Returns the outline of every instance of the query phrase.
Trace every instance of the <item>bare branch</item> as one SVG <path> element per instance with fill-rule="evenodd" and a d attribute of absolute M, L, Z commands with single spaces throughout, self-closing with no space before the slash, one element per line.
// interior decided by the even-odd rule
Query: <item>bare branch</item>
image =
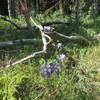
<path fill-rule="evenodd" d="M 7 67 L 13 66 L 17 64 L 22 63 L 22 62 L 27 60 L 33 57 L 38 54 L 42 53 L 46 53 L 47 47 L 47 45 L 51 42 L 51 38 L 42 31 L 43 29 L 42 25 L 41 24 L 37 24 L 32 18 L 31 16 L 30 18 L 32 22 L 33 22 L 35 26 L 39 28 L 42 36 L 43 46 L 43 50 L 36 52 L 35 52 L 32 54 L 20 60 L 6 66 Z M 49 39 L 48 43 L 46 39 L 47 38 Z"/>
<path fill-rule="evenodd" d="M 67 36 L 63 34 L 56 32 L 55 31 L 56 35 L 58 35 L 65 38 L 65 39 L 73 41 L 80 40 L 78 41 L 83 41 L 89 44 L 91 44 L 91 42 L 82 36 Z"/>
<path fill-rule="evenodd" d="M 47 14 L 54 8 L 58 6 L 60 2 L 59 1 L 51 7 L 45 11 L 45 14 Z"/>
<path fill-rule="evenodd" d="M 14 66 L 14 65 L 22 63 L 22 62 L 27 60 L 33 57 L 38 54 L 43 53 L 44 53 L 44 50 L 40 50 L 42 51 L 36 52 L 20 60 L 6 66 L 7 67 Z"/>
<path fill-rule="evenodd" d="M 43 32 L 42 34 L 42 38 L 44 46 L 43 44 L 43 50 L 36 52 L 35 52 L 32 54 L 20 60 L 6 66 L 7 68 L 11 66 L 15 66 L 14 65 L 22 63 L 22 62 L 27 60 L 37 55 L 37 54 L 46 53 L 47 47 L 46 39 L 43 35 Z M 50 42 L 49 41 L 49 43 L 50 43 Z"/>
<path fill-rule="evenodd" d="M 30 15 L 30 20 L 32 21 L 35 26 L 41 30 L 43 30 L 43 26 L 41 24 L 37 24 Z"/>

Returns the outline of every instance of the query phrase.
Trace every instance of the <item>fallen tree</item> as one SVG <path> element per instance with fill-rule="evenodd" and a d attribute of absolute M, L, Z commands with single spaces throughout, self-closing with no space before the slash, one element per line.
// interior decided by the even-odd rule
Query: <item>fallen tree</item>
<path fill-rule="evenodd" d="M 3 42 L 0 42 L 0 47 L 6 47 L 20 45 L 33 45 L 35 43 L 41 43 L 43 41 L 40 39 L 19 39 L 21 40 L 16 40 Z"/>
<path fill-rule="evenodd" d="M 18 25 L 13 21 L 12 20 L 2 15 L 0 15 L 0 19 L 3 19 L 5 21 L 13 25 L 16 29 L 20 30 L 22 29 L 25 30 L 29 28 L 26 26 L 26 27 L 21 27 Z M 65 24 L 65 25 L 70 25 L 71 23 L 61 22 L 62 21 L 44 22 L 44 23 L 41 23 L 42 26 L 50 26 L 50 25 L 55 25 L 55 24 Z M 32 26 L 33 29 L 37 28 L 35 26 Z M 72 23 L 73 24 L 73 23 Z"/>
<path fill-rule="evenodd" d="M 16 40 L 10 41 L 0 42 L 0 47 L 5 47 L 16 46 L 19 45 L 17 46 L 22 45 L 33 45 L 35 43 L 39 44 L 40 43 L 43 41 L 40 39 L 19 39 L 21 40 Z M 67 36 L 60 33 L 55 33 L 58 35 L 64 38 L 66 39 L 64 40 L 72 41 L 70 42 L 75 41 L 81 42 L 82 41 L 88 44 L 88 45 L 91 44 L 91 41 L 90 41 L 85 38 L 81 36 Z"/>

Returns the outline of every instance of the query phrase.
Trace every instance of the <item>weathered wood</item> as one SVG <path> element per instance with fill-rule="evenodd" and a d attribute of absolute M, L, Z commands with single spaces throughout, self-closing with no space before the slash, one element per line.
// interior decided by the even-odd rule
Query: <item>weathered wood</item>
<path fill-rule="evenodd" d="M 91 41 L 90 41 L 82 36 L 67 36 L 63 34 L 56 32 L 54 33 L 59 36 L 64 38 L 69 41 L 76 41 L 80 42 L 83 41 L 84 43 L 91 44 Z"/>
<path fill-rule="evenodd" d="M 43 41 L 40 39 L 19 39 L 21 40 L 8 41 L 4 42 L 0 42 L 0 47 L 6 47 L 18 45 L 33 45 L 35 43 L 41 43 Z"/>

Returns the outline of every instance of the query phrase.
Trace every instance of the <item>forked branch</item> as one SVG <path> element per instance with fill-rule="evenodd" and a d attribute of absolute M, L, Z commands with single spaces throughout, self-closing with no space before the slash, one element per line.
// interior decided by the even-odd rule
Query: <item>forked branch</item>
<path fill-rule="evenodd" d="M 36 52 L 35 52 L 32 54 L 22 59 L 11 64 L 9 64 L 5 67 L 15 66 L 14 65 L 24 62 L 22 61 L 25 61 L 37 55 L 37 54 L 46 53 L 47 47 L 47 45 L 53 40 L 41 30 L 43 29 L 43 28 L 41 24 L 37 24 L 32 18 L 31 16 L 30 18 L 32 22 L 33 22 L 36 27 L 38 27 L 41 33 L 43 44 L 43 50 Z M 49 39 L 49 41 L 46 40 Z"/>

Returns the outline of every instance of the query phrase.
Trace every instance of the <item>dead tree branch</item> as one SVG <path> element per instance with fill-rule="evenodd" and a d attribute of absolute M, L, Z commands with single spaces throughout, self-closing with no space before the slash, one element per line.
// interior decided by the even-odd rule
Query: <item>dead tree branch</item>
<path fill-rule="evenodd" d="M 83 41 L 88 44 L 92 44 L 90 43 L 92 42 L 82 36 L 67 36 L 63 34 L 56 32 L 55 31 L 56 35 L 57 35 L 62 37 L 68 40 L 72 41 L 76 41 L 76 40 L 81 42 L 82 41 Z"/>
<path fill-rule="evenodd" d="M 22 61 L 25 61 L 37 55 L 37 54 L 46 53 L 47 49 L 47 45 L 53 40 L 41 30 L 43 30 L 43 29 L 42 25 L 36 23 L 32 18 L 31 16 L 30 19 L 34 24 L 37 28 L 38 27 L 41 33 L 43 44 L 43 50 L 36 52 L 35 52 L 32 54 L 22 59 L 11 64 L 9 64 L 5 67 L 15 66 L 14 65 L 24 62 Z M 49 39 L 49 41 L 46 40 Z"/>
<path fill-rule="evenodd" d="M 60 2 L 59 1 L 51 7 L 45 11 L 45 14 L 47 14 L 54 8 L 58 6 Z"/>

